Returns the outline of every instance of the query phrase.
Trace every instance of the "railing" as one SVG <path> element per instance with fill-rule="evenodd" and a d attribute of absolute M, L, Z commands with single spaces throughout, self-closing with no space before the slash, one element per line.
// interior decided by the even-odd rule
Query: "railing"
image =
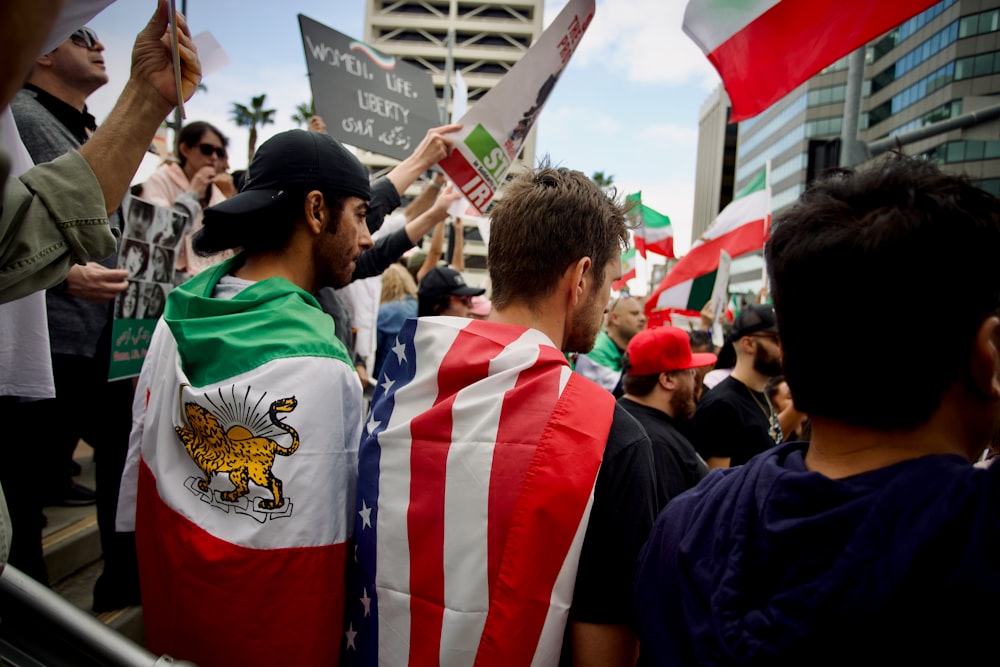
<path fill-rule="evenodd" d="M 166 655 L 157 656 L 105 624 L 93 616 L 8 564 L 0 574 L 0 663 L 20 666 L 55 665 L 118 667 L 195 667 L 194 663 L 174 659 Z"/>

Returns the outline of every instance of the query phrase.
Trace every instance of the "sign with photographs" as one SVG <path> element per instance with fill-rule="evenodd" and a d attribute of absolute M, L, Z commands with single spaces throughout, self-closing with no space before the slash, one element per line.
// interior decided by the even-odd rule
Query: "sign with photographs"
<path fill-rule="evenodd" d="M 163 313 L 167 295 L 174 285 L 175 259 L 188 223 L 188 216 L 169 208 L 161 207 L 130 195 L 124 203 L 125 224 L 118 265 L 129 272 L 127 289 L 116 298 L 109 379 L 119 379 L 138 375 L 157 321 Z"/>

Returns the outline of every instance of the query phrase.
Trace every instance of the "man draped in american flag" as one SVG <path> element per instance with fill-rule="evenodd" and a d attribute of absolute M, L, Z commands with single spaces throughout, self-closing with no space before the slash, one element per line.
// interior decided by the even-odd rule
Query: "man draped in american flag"
<path fill-rule="evenodd" d="M 622 207 L 580 172 L 544 166 L 513 179 L 491 213 L 489 256 L 493 311 L 487 321 L 451 317 L 409 319 L 384 365 L 360 444 L 354 568 L 348 587 L 342 651 L 344 664 L 477 665 L 636 664 L 637 646 L 629 588 L 638 552 L 655 518 L 651 446 L 642 428 L 600 387 L 570 370 L 563 351 L 588 351 L 600 327 L 612 282 L 621 275 L 620 254 L 628 239 Z"/>

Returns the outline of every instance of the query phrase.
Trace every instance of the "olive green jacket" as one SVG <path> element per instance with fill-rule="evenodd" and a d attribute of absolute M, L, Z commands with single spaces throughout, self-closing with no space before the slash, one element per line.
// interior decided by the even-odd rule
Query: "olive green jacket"
<path fill-rule="evenodd" d="M 73 151 L 51 162 L 37 165 L 17 178 L 8 178 L 10 167 L 9 156 L 0 149 L 0 177 L 3 183 L 3 197 L 0 201 L 0 303 L 8 302 L 36 291 L 55 286 L 63 280 L 74 263 L 83 264 L 92 258 L 102 258 L 116 252 L 116 236 L 109 224 L 102 190 L 91 168 L 78 152 Z"/>

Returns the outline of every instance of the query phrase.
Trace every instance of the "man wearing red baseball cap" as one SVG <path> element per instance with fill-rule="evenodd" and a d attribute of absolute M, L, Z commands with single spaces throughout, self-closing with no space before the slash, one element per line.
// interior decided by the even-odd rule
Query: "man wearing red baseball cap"
<path fill-rule="evenodd" d="M 707 465 L 677 426 L 679 422 L 688 420 L 694 415 L 696 404 L 696 368 L 714 364 L 717 356 L 711 353 L 692 353 L 689 334 L 671 325 L 641 331 L 630 340 L 623 359 L 623 386 L 625 393 L 618 403 L 641 423 L 652 443 L 659 510 L 672 498 L 695 485 L 708 473 Z"/>

